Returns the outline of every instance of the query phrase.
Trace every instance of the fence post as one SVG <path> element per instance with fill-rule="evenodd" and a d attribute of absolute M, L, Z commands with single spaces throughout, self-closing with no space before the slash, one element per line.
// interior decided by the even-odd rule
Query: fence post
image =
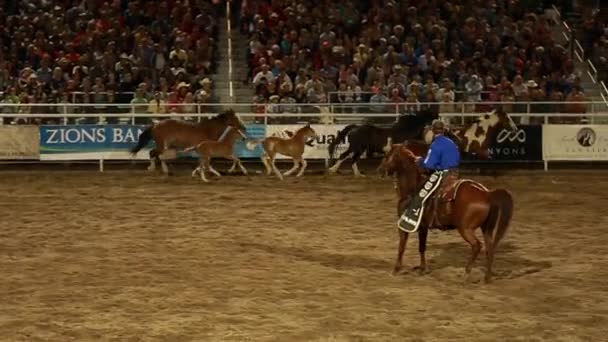
<path fill-rule="evenodd" d="M 66 116 L 64 116 L 63 121 L 64 125 L 68 125 L 68 117 Z M 68 114 L 67 111 L 67 104 L 64 104 L 63 107 L 64 114 L 66 115 Z"/>
<path fill-rule="evenodd" d="M 462 104 L 461 107 L 461 125 L 464 126 L 465 122 L 465 118 L 464 116 L 466 104 Z"/>

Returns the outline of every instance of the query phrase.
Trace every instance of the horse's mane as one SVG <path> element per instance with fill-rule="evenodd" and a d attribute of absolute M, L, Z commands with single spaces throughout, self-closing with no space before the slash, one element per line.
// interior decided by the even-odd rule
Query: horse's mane
<path fill-rule="evenodd" d="M 409 114 L 402 114 L 398 116 L 397 120 L 394 124 L 393 127 L 399 130 L 410 128 L 427 123 L 431 123 L 435 119 L 439 118 L 439 114 L 428 110 L 422 110 L 417 113 L 413 115 Z"/>
<path fill-rule="evenodd" d="M 210 121 L 221 121 L 223 122 L 227 120 L 229 115 L 233 115 L 235 114 L 234 110 L 230 109 L 229 109 L 210 117 L 205 117 L 201 118 L 201 120 L 199 124 L 203 124 Z"/>

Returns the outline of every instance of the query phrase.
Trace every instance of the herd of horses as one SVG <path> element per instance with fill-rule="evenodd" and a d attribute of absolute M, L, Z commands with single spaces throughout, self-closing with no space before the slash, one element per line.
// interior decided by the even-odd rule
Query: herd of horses
<path fill-rule="evenodd" d="M 263 150 L 261 158 L 268 176 L 273 173 L 281 180 L 297 171 L 297 177 L 303 176 L 307 163 L 303 156 L 306 143 L 318 135 L 308 123 L 286 138 L 272 136 L 261 139 L 248 139 L 245 125 L 233 110 L 228 110 L 197 123 L 170 119 L 164 120 L 147 127 L 140 135 L 136 146 L 130 151 L 135 155 L 153 140 L 154 146 L 150 152 L 150 171 L 155 171 L 159 162 L 164 174 L 169 175 L 167 160 L 174 159 L 178 150 L 185 151 L 196 151 L 199 156 L 199 164 L 192 172 L 193 177 L 199 174 L 203 182 L 208 182 L 207 171 L 219 177 L 220 173 L 211 166 L 211 158 L 224 158 L 234 162 L 227 172 L 233 173 L 238 165 L 242 173 L 248 174 L 235 151 L 236 140 L 243 139 L 248 149 L 253 150 L 259 145 Z M 339 144 L 349 141 L 347 148 L 329 169 L 328 173 L 336 173 L 344 161 L 351 159 L 353 172 L 356 177 L 362 176 L 356 163 L 364 154 L 371 157 L 379 154 L 383 159 L 377 170 L 383 175 L 395 175 L 398 200 L 397 215 L 401 216 L 410 200 L 425 181 L 427 176 L 416 164 L 415 159 L 425 155 L 432 141 L 430 125 L 439 115 L 435 112 L 422 111 L 414 115 L 401 115 L 391 127 L 379 127 L 369 123 L 346 126 L 328 146 L 328 153 L 332 161 Z M 513 199 L 508 190 L 502 189 L 489 190 L 477 181 L 461 179 L 446 187 L 444 191 L 435 195 L 442 200 L 431 201 L 431 210 L 426 210 L 421 225 L 418 230 L 420 265 L 415 268 L 424 273 L 426 269 L 425 255 L 428 229 L 456 229 L 471 248 L 471 256 L 465 268 L 467 280 L 476 259 L 481 250 L 481 244 L 474 234 L 477 228 L 482 229 L 487 260 L 485 281 L 490 283 L 495 250 L 510 224 L 513 208 Z M 464 158 L 489 159 L 489 146 L 501 129 L 516 130 L 517 126 L 506 112 L 499 109 L 482 115 L 460 129 L 450 128 L 446 133 L 459 147 Z M 398 228 L 400 238 L 397 258 L 392 274 L 400 272 L 408 233 Z M 284 173 L 280 172 L 275 164 L 277 153 L 293 159 L 293 167 Z"/>

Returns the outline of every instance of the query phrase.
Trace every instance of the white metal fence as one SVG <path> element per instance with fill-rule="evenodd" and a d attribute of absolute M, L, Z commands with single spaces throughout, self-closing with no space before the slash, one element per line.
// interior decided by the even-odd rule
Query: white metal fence
<path fill-rule="evenodd" d="M 327 124 L 342 123 L 356 123 L 365 120 L 380 123 L 390 123 L 397 115 L 415 113 L 426 109 L 439 111 L 442 118 L 451 124 L 465 124 L 468 118 L 477 117 L 496 108 L 501 108 L 515 118 L 517 124 L 577 123 L 608 124 L 608 107 L 603 101 L 587 102 L 469 102 L 447 103 L 349 103 L 334 105 L 325 103 L 317 104 L 247 104 L 232 103 L 203 104 L 171 104 L 173 111 L 168 111 L 167 104 L 154 105 L 148 104 L 73 104 L 69 103 L 25 104 L 0 103 L 0 124 L 104 124 L 108 123 L 123 124 L 149 123 L 155 120 L 175 118 L 197 121 L 204 117 L 210 117 L 223 110 L 232 109 L 247 123 L 294 123 L 308 121 Z"/>

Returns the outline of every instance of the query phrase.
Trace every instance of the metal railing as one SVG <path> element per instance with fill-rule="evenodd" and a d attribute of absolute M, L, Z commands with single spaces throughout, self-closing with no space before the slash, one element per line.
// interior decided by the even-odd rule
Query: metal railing
<path fill-rule="evenodd" d="M 64 124 L 76 123 L 102 124 L 112 122 L 126 124 L 135 124 L 144 119 L 183 118 L 195 120 L 212 116 L 218 112 L 211 108 L 231 108 L 247 121 L 265 123 L 274 120 L 282 120 L 295 122 L 302 121 L 302 118 L 312 118 L 321 123 L 352 122 L 360 122 L 362 118 L 372 119 L 377 118 L 395 117 L 399 115 L 413 113 L 426 108 L 439 109 L 440 116 L 455 124 L 466 122 L 466 118 L 477 117 L 496 108 L 501 107 L 513 117 L 519 118 L 521 124 L 529 124 L 532 118 L 541 118 L 540 123 L 572 123 L 573 119 L 591 123 L 608 123 L 608 108 L 604 101 L 584 101 L 582 102 L 467 102 L 445 103 L 431 102 L 409 103 L 347 103 L 338 105 L 325 103 L 311 104 L 257 104 L 219 103 L 202 105 L 198 104 L 175 104 L 176 107 L 188 108 L 192 110 L 180 113 L 155 113 L 147 111 L 148 105 L 85 104 L 62 103 L 58 104 L 16 104 L 0 103 L 0 123 L 9 124 L 30 123 L 31 119 L 42 119 Z M 74 113 L 75 108 L 81 109 L 82 113 Z M 121 107 L 127 107 L 126 111 L 120 112 Z M 105 110 L 98 110 L 101 105 Z M 108 118 L 117 118 L 109 121 Z M 579 109 L 585 109 L 584 113 Z"/>
<path fill-rule="evenodd" d="M 607 106 L 608 104 L 608 89 L 603 81 L 599 79 L 599 74 L 597 69 L 591 60 L 592 59 L 585 59 L 585 52 L 583 48 L 578 39 L 574 38 L 574 33 L 570 27 L 565 21 L 561 19 L 561 14 L 555 5 L 552 5 L 553 9 L 556 13 L 557 17 L 560 21 L 563 29 L 562 33 L 566 42 L 571 45 L 572 50 L 574 54 L 581 64 L 587 67 L 587 73 L 594 84 L 599 84 L 600 90 L 600 96 Z"/>

